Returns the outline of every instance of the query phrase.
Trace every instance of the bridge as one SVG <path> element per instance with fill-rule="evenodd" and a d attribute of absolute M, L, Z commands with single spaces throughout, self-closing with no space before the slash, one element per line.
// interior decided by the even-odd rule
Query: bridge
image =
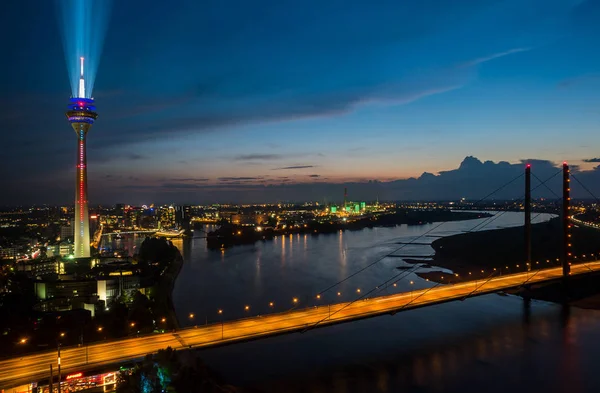
<path fill-rule="evenodd" d="M 205 348 L 264 338 L 287 333 L 298 332 L 388 314 L 393 315 L 402 311 L 503 291 L 529 285 L 540 284 L 563 279 L 562 266 L 504 275 L 495 272 L 485 279 L 469 281 L 447 285 L 438 285 L 434 287 L 389 295 L 377 296 L 356 301 L 312 307 L 218 323 L 181 329 L 176 332 L 171 332 L 117 340 L 80 347 L 65 348 L 61 350 L 61 362 L 64 376 L 68 373 L 84 371 L 102 366 L 135 360 L 169 346 L 175 349 Z M 48 366 L 56 362 L 57 355 L 56 350 L 7 360 L 0 362 L 0 386 L 15 386 L 34 380 L 39 380 L 48 376 Z M 570 277 L 593 272 L 600 272 L 600 260 L 571 265 Z"/>
<path fill-rule="evenodd" d="M 582 261 L 571 253 L 571 230 L 573 218 L 570 214 L 570 183 L 569 169 L 565 162 L 561 171 L 563 175 L 562 213 L 560 218 L 562 223 L 562 244 L 560 258 L 556 259 L 561 265 L 534 270 L 531 260 L 531 172 L 528 164 L 525 173 L 525 191 L 524 206 L 525 216 L 524 231 L 525 243 L 523 271 L 507 274 L 501 269 L 493 269 L 488 276 L 473 280 L 444 284 L 438 283 L 428 288 L 398 293 L 381 295 L 383 291 L 393 291 L 398 281 L 406 277 L 407 270 L 399 273 L 373 289 L 361 293 L 352 301 L 304 308 L 228 321 L 186 328 L 171 332 L 119 339 L 76 347 L 63 348 L 58 359 L 55 351 L 34 354 L 0 361 L 0 388 L 15 386 L 49 377 L 49 365 L 62 364 L 62 375 L 135 360 L 169 346 L 175 349 L 206 348 L 230 344 L 296 332 L 305 332 L 312 329 L 384 315 L 393 315 L 399 312 L 487 294 L 557 282 L 567 285 L 572 277 L 600 272 L 600 260 Z M 377 264 L 382 257 L 316 295 L 318 301 L 324 293 L 344 281 Z M 444 223 L 440 223 L 409 243 L 404 243 L 399 249 L 417 240 Z M 149 233 L 146 231 L 132 231 L 128 233 Z M 223 310 L 219 310 L 219 315 L 223 318 Z M 294 304 L 299 304 L 298 299 L 294 298 Z M 546 184 L 547 178 L 538 187 Z"/>

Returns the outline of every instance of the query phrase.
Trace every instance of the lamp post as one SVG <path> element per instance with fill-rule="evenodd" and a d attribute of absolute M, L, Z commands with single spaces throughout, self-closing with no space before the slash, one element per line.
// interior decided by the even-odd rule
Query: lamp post
<path fill-rule="evenodd" d="M 62 392 L 61 391 L 61 365 L 60 346 L 60 342 L 57 341 L 57 353 L 58 373 L 58 384 L 57 382 L 58 393 Z M 64 336 L 64 333 L 61 333 L 61 336 Z"/>
<path fill-rule="evenodd" d="M 223 311 L 224 310 L 220 309 L 219 308 L 218 313 L 221 317 L 222 333 L 222 338 L 221 338 L 223 341 L 224 337 L 224 326 L 223 315 Z"/>

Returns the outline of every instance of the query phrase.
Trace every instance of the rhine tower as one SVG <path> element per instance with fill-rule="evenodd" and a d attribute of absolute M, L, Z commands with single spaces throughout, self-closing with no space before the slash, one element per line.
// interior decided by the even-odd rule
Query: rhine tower
<path fill-rule="evenodd" d="M 80 57 L 80 74 L 78 96 L 70 99 L 69 109 L 66 113 L 67 118 L 77 135 L 78 144 L 76 172 L 76 188 L 74 228 L 74 254 L 75 258 L 85 258 L 90 257 L 90 234 L 88 204 L 87 175 L 86 142 L 86 137 L 89 130 L 98 116 L 95 111 L 94 100 L 90 97 L 86 97 L 85 81 L 84 76 L 84 58 Z"/>

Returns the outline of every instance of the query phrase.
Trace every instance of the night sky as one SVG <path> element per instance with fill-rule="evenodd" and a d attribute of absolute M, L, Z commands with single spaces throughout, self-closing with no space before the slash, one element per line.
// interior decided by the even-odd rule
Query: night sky
<path fill-rule="evenodd" d="M 515 164 L 531 158 L 559 163 L 566 159 L 590 175 L 600 158 L 600 1 L 552 0 L 481 0 L 333 1 L 129 0 L 114 2 L 94 91 L 99 117 L 88 137 L 88 158 L 90 203 L 204 202 L 315 199 L 330 198 L 343 182 L 390 181 L 458 168 L 466 156 Z M 3 0 L 0 13 L 0 33 L 3 55 L 0 64 L 1 204 L 36 203 L 73 203 L 76 137 L 64 116 L 71 90 L 54 2 L 38 0 Z"/>

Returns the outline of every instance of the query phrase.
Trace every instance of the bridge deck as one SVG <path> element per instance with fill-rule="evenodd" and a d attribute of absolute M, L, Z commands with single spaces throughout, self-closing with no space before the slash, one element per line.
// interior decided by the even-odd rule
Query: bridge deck
<path fill-rule="evenodd" d="M 193 347 L 205 347 L 221 345 L 303 330 L 316 324 L 324 326 L 436 304 L 463 298 L 501 291 L 527 284 L 541 283 L 562 278 L 562 268 L 558 267 L 529 272 L 506 275 L 484 280 L 472 281 L 409 292 L 371 298 L 351 303 L 341 303 L 266 315 L 204 326 L 182 329 L 175 333 L 156 334 L 95 344 L 79 348 L 64 348 L 61 352 L 63 374 L 140 358 L 149 353 L 155 352 L 168 346 L 177 349 Z M 47 352 L 6 360 L 0 362 L 0 388 L 7 388 L 47 377 L 50 363 L 56 369 L 56 352 Z M 583 264 L 575 264 L 571 266 L 572 275 L 578 275 L 600 270 L 600 260 Z"/>

